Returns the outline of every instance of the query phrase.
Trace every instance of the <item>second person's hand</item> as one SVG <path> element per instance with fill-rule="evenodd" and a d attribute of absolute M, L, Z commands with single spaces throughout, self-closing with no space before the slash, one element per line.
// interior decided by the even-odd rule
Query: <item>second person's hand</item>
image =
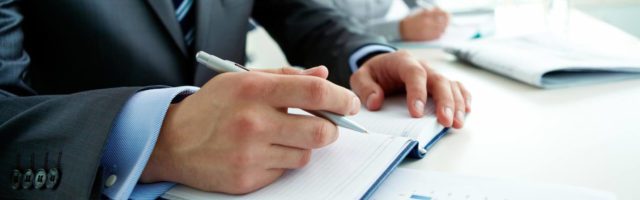
<path fill-rule="evenodd" d="M 383 105 L 385 94 L 405 91 L 407 95 L 407 102 L 409 113 L 414 117 L 420 117 L 424 115 L 424 107 L 426 103 L 428 95 L 431 95 L 436 107 L 436 113 L 439 123 L 447 127 L 462 128 L 466 113 L 470 111 L 471 95 L 459 81 L 451 81 L 433 70 L 425 61 L 417 59 L 405 51 L 399 51 L 397 52 L 380 54 L 373 57 L 366 61 L 350 78 L 350 86 L 369 110 L 379 110 Z"/>
<path fill-rule="evenodd" d="M 449 22 L 449 15 L 444 11 L 437 7 L 433 9 L 422 9 L 404 18 L 400 23 L 400 32 L 401 38 L 405 41 L 425 41 L 434 40 L 438 38 L 443 34 L 447 27 Z"/>

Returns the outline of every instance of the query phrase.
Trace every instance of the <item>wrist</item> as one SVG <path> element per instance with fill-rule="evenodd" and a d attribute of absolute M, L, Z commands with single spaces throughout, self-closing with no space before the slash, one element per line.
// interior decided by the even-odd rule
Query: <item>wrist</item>
<path fill-rule="evenodd" d="M 407 23 L 408 18 L 402 18 L 404 19 L 400 20 L 398 28 L 400 35 L 400 39 L 404 41 L 408 41 L 410 40 L 410 36 L 409 38 L 408 33 L 409 31 L 407 30 L 408 26 L 408 21 Z"/>
<path fill-rule="evenodd" d="M 174 115 L 180 103 L 170 104 L 170 105 L 165 116 L 155 147 L 140 177 L 139 182 L 146 183 L 150 183 L 163 181 L 176 182 L 176 180 L 173 175 L 178 172 L 170 165 L 173 163 L 180 163 L 172 161 L 171 151 L 169 147 L 171 146 L 170 142 L 175 129 L 173 125 L 176 118 Z M 165 173 L 167 172 L 173 172 L 171 173 Z"/>
<path fill-rule="evenodd" d="M 363 57 L 356 62 L 357 66 L 360 67 L 364 65 L 366 63 L 373 58 L 382 54 L 389 53 L 388 51 L 374 51 L 376 52 L 372 52 Z"/>

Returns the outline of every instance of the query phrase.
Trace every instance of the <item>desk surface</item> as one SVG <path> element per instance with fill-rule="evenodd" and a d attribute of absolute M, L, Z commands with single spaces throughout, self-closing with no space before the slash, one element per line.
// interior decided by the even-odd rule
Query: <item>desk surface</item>
<path fill-rule="evenodd" d="M 410 49 L 411 53 L 426 60 L 436 69 L 451 79 L 460 80 L 473 93 L 472 112 L 468 117 L 464 129 L 450 131 L 422 160 L 407 160 L 400 167 L 408 168 L 439 171 L 476 176 L 572 185 L 614 192 L 620 200 L 640 199 L 640 113 L 640 80 L 635 80 L 570 88 L 549 90 L 541 90 L 486 71 L 455 62 L 455 58 L 437 49 Z M 608 42 L 608 45 L 617 44 L 616 49 L 640 46 L 637 39 L 629 36 L 611 26 L 579 13 L 572 20 L 574 33 L 591 30 L 582 37 L 591 40 L 605 35 L 618 42 Z M 286 63 L 281 53 L 267 56 L 252 53 L 252 49 L 274 49 L 273 42 L 250 35 L 248 50 L 257 61 L 252 65 L 273 66 L 281 66 Z"/>
<path fill-rule="evenodd" d="M 414 55 L 427 58 L 434 67 L 450 78 L 460 80 L 473 93 L 472 112 L 468 117 L 464 129 L 450 131 L 427 155 L 425 159 L 414 161 L 405 161 L 401 167 L 442 171 L 475 176 L 494 177 L 566 184 L 610 191 L 618 195 L 619 199 L 631 199 L 640 197 L 640 158 L 640 122 L 637 114 L 640 110 L 640 80 L 553 90 L 541 90 L 486 71 L 452 62 L 452 57 L 438 50 L 413 50 Z"/>

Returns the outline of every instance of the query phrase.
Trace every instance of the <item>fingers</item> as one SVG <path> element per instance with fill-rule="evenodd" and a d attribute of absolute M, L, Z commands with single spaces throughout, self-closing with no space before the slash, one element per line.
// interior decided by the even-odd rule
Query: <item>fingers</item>
<path fill-rule="evenodd" d="M 263 98 L 269 105 L 280 108 L 289 107 L 313 110 L 319 110 L 328 111 L 342 115 L 354 115 L 360 110 L 360 101 L 355 94 L 347 89 L 334 84 L 326 80 L 314 77 L 298 76 L 278 76 L 276 77 L 270 77 L 271 79 L 265 82 L 249 83 L 250 84 L 264 84 L 258 86 L 262 91 L 259 96 Z"/>
<path fill-rule="evenodd" d="M 267 152 L 269 158 L 267 166 L 270 169 L 293 169 L 300 168 L 306 165 L 310 161 L 311 157 L 311 150 L 294 148 L 277 145 L 271 145 Z"/>
<path fill-rule="evenodd" d="M 452 93 L 453 94 L 455 105 L 454 113 L 455 117 L 454 118 L 453 127 L 459 129 L 460 127 L 461 129 L 464 124 L 464 120 L 466 116 L 466 108 L 465 101 L 460 89 L 457 81 L 450 81 L 451 94 Z"/>
<path fill-rule="evenodd" d="M 445 31 L 447 26 L 448 26 L 449 21 L 449 17 L 447 13 L 441 9 L 436 7 L 436 8 L 432 10 L 429 14 L 429 18 L 432 22 L 431 26 L 429 27 L 428 28 L 437 32 L 438 33 L 438 37 Z"/>
<path fill-rule="evenodd" d="M 427 67 L 427 88 L 432 96 L 435 102 L 436 106 L 436 114 L 438 118 L 439 123 L 446 127 L 450 127 L 453 125 L 455 104 L 450 81 L 430 68 Z M 425 63 L 423 66 L 427 65 Z"/>
<path fill-rule="evenodd" d="M 419 117 L 423 116 L 424 110 L 424 106 L 426 102 L 427 94 L 427 87 L 426 89 L 427 81 L 427 76 L 426 72 L 424 68 L 419 66 L 412 66 L 400 72 L 400 79 L 404 82 L 406 90 L 407 96 L 407 103 L 410 115 L 414 117 Z M 421 64 L 416 62 L 415 65 L 419 65 Z"/>
<path fill-rule="evenodd" d="M 382 106 L 384 98 L 384 92 L 380 85 L 374 80 L 372 76 L 367 69 L 362 68 L 352 75 L 350 79 L 350 85 L 352 89 L 359 98 L 364 102 L 367 109 L 372 110 L 379 110 Z"/>
<path fill-rule="evenodd" d="M 252 70 L 255 71 L 278 74 L 295 75 L 306 75 L 319 77 L 325 79 L 328 77 L 328 70 L 325 66 L 322 65 L 315 67 L 304 70 L 292 67 L 285 67 L 274 69 L 266 69 Z"/>
<path fill-rule="evenodd" d="M 338 127 L 325 119 L 311 116 L 295 115 L 280 115 L 276 117 L 280 123 L 278 125 L 272 133 L 272 140 L 274 144 L 303 149 L 313 149 L 323 147 L 337 140 L 338 136 Z"/>
<path fill-rule="evenodd" d="M 471 97 L 472 99 L 470 92 L 464 87 L 462 83 L 456 81 L 456 83 L 458 86 L 460 90 L 465 101 L 465 112 L 468 113 L 471 111 Z"/>
<path fill-rule="evenodd" d="M 253 71 L 269 73 L 280 74 L 297 75 L 301 75 L 303 71 L 303 70 L 297 68 L 291 67 L 281 67 L 283 68 L 265 69 L 255 69 L 250 71 Z"/>

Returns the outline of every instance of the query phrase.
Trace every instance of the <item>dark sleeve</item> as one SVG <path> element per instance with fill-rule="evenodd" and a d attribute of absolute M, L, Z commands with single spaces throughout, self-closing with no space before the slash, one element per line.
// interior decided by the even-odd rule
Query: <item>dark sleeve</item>
<path fill-rule="evenodd" d="M 351 71 L 348 65 L 348 58 L 358 49 L 368 44 L 386 44 L 385 40 L 381 37 L 363 33 L 363 26 L 351 20 L 343 14 L 333 9 L 321 5 L 314 1 L 304 0 L 257 0 L 254 5 L 252 16 L 259 24 L 263 26 L 282 48 L 290 64 L 300 66 L 311 67 L 319 65 L 325 65 L 330 69 L 329 80 L 348 88 Z"/>
<path fill-rule="evenodd" d="M 404 0 L 404 2 L 410 9 L 418 7 L 418 5 L 417 0 Z"/>
<path fill-rule="evenodd" d="M 0 185 L 0 199 L 73 199 L 77 198 L 86 199 L 92 195 L 101 194 L 100 190 L 92 189 L 93 182 L 101 185 L 99 173 L 99 164 L 103 149 L 115 118 L 129 98 L 141 88 L 116 88 L 114 89 L 96 90 L 68 95 L 17 97 L 10 97 L 0 98 L 0 164 Z M 43 188 L 36 190 L 32 188 L 12 190 L 11 172 L 16 168 L 23 173 L 28 169 L 35 171 L 39 169 L 48 170 L 55 167 L 59 169 L 61 175 L 56 187 L 52 189 Z"/>
<path fill-rule="evenodd" d="M 28 55 L 23 49 L 23 34 L 20 28 L 22 17 L 19 13 L 16 5 L 17 3 L 13 0 L 0 0 L 0 90 L 4 90 L 0 94 L 1 96 L 9 96 L 9 93 L 19 95 L 32 95 L 36 93 L 28 86 L 23 78 L 26 77 L 27 69 L 30 60 Z"/>
<path fill-rule="evenodd" d="M 0 199 L 87 199 L 94 195 L 100 195 L 101 186 L 99 165 L 102 152 L 114 120 L 128 99 L 142 88 L 120 88 L 90 91 L 67 95 L 47 96 L 37 95 L 28 85 L 28 81 L 24 79 L 29 63 L 29 57 L 23 49 L 23 35 L 20 29 L 22 17 L 18 11 L 15 0 L 0 0 Z M 56 187 L 34 189 L 35 179 L 29 189 L 22 189 L 24 176 L 21 176 L 19 189 L 13 189 L 13 171 L 17 170 L 24 174 L 28 169 L 35 173 L 41 168 L 46 172 L 54 168 L 60 172 Z"/>

